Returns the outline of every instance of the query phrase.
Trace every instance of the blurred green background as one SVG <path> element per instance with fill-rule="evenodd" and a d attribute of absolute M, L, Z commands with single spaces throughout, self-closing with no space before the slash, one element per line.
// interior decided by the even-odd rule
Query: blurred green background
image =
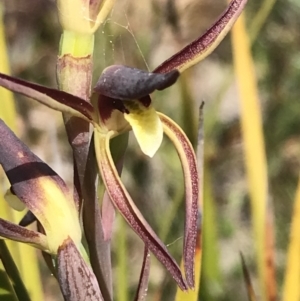
<path fill-rule="evenodd" d="M 154 93 L 153 97 L 156 108 L 174 119 L 187 133 L 192 142 L 196 141 L 198 107 L 201 102 L 205 102 L 204 116 L 205 122 L 206 197 L 210 200 L 209 210 L 210 222 L 204 242 L 209 243 L 209 252 L 204 253 L 204 267 L 201 288 L 202 300 L 246 300 L 246 293 L 240 268 L 239 251 L 244 253 L 254 281 L 254 288 L 257 288 L 249 200 L 245 172 L 239 116 L 239 98 L 233 70 L 230 40 L 228 36 L 212 55 L 183 75 L 178 84 L 166 91 Z M 280 295 L 283 278 L 291 217 L 300 163 L 300 103 L 300 2 L 296 0 L 249 0 L 246 11 L 247 30 L 251 39 L 263 116 L 265 141 L 268 165 L 269 191 L 273 202 L 276 231 L 276 267 Z M 226 6 L 226 2 L 219 0 L 157 0 L 147 1 L 117 0 L 108 20 L 97 33 L 94 60 L 94 82 L 104 68 L 112 64 L 122 64 L 139 68 L 152 70 L 159 64 L 202 33 L 212 24 Z M 150 160 L 143 155 L 134 139 L 130 139 L 130 145 L 126 155 L 123 179 L 133 198 L 147 219 L 179 261 L 181 256 L 184 214 L 182 170 L 176 152 L 171 143 L 166 138 L 158 153 Z M 61 29 L 58 22 L 55 0 L 1 0 L 4 4 L 4 20 L 11 70 L 14 76 L 56 88 L 55 68 Z M 16 101 L 18 113 L 17 123 L 22 139 L 70 184 L 72 180 L 71 150 L 68 146 L 60 113 L 54 112 L 30 100 Z M 117 219 L 113 243 L 116 250 L 119 246 L 120 238 L 126 235 L 127 273 L 126 285 L 130 288 L 131 300 L 138 281 L 142 252 L 142 244 L 135 234 Z M 172 300 L 175 290 L 174 283 L 159 264 L 153 259 L 148 300 Z M 45 300 L 61 300 L 55 282 L 47 270 L 43 267 Z M 113 254 L 113 265 L 117 268 L 117 256 Z M 16 100 L 21 100 L 21 96 L 15 95 Z"/>

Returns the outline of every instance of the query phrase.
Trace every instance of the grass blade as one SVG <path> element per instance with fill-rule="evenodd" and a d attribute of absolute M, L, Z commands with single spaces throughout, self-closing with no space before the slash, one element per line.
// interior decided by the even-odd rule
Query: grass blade
<path fill-rule="evenodd" d="M 250 274 L 247 267 L 242 253 L 240 253 L 242 268 L 244 280 L 248 296 L 249 301 L 256 301 L 256 298 L 254 290 L 252 284 Z"/>
<path fill-rule="evenodd" d="M 266 253 L 265 245 L 266 211 L 267 206 L 266 201 L 268 197 L 267 168 L 264 141 L 262 129 L 262 121 L 260 105 L 253 61 L 251 53 L 249 37 L 246 31 L 244 17 L 242 14 L 240 18 L 236 23 L 232 31 L 232 41 L 234 64 L 235 72 L 237 79 L 239 89 L 241 108 L 241 122 L 244 147 L 245 161 L 248 179 L 248 184 L 251 201 L 254 236 L 256 247 L 257 265 L 259 273 L 259 278 L 261 289 L 262 300 L 267 300 L 268 294 L 266 286 L 267 282 L 267 272 L 265 263 Z"/>
<path fill-rule="evenodd" d="M 1 301 L 18 301 L 16 294 L 6 272 L 5 271 L 3 266 L 1 262 L 0 263 L 0 297 Z"/>
<path fill-rule="evenodd" d="M 13 284 L 14 289 L 19 299 L 23 301 L 31 301 L 31 300 L 22 280 L 17 267 L 14 262 L 8 249 L 4 241 L 0 239 L 0 258 L 2 262 L 7 274 L 11 280 Z"/>
<path fill-rule="evenodd" d="M 290 240 L 288 248 L 287 263 L 285 274 L 284 284 L 283 289 L 283 296 L 282 301 L 298 301 L 300 298 L 300 255 L 299 257 L 300 251 L 300 178 L 299 180 L 295 198 L 293 214 L 291 227 L 290 232 Z"/>

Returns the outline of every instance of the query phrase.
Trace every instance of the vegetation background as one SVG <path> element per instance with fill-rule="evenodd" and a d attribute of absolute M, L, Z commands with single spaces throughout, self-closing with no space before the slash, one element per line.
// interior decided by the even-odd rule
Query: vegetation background
<path fill-rule="evenodd" d="M 176 121 L 187 133 L 194 144 L 196 140 L 198 107 L 201 102 L 205 101 L 204 117 L 205 121 L 205 192 L 204 251 L 201 290 L 201 300 L 247 300 L 242 276 L 239 252 L 243 251 L 253 279 L 255 291 L 259 292 L 255 259 L 255 252 L 251 212 L 244 158 L 242 133 L 240 123 L 240 102 L 237 82 L 239 79 L 234 72 L 230 36 L 228 36 L 211 56 L 182 75 L 179 83 L 166 91 L 155 93 L 154 99 L 156 107 Z M 251 44 L 263 121 L 263 131 L 267 162 L 269 193 L 272 202 L 276 239 L 276 277 L 280 296 L 282 290 L 290 228 L 300 163 L 300 32 L 300 2 L 296 0 L 249 0 L 246 10 L 246 27 Z M 226 2 L 222 0 L 155 0 L 147 1 L 117 0 L 108 20 L 97 33 L 94 60 L 94 82 L 98 78 L 104 68 L 112 64 L 120 64 L 151 70 L 164 60 L 205 31 L 214 21 L 226 6 Z M 123 177 L 127 187 L 144 215 L 179 261 L 182 245 L 184 205 L 182 199 L 184 189 L 180 163 L 171 144 L 165 140 L 158 154 L 151 160 L 145 157 L 132 139 L 126 156 Z M 55 0 L 1 0 L 4 5 L 4 26 L 12 75 L 44 85 L 56 87 L 55 69 L 61 30 L 58 20 Z M 72 182 L 71 150 L 67 143 L 61 115 L 30 100 L 16 101 L 18 130 L 22 139 L 68 182 Z M 115 226 L 113 264 L 115 268 L 116 291 L 125 287 L 129 294 L 116 294 L 119 301 L 131 300 L 138 281 L 142 252 L 142 243 L 130 229 L 118 218 Z M 176 286 L 160 265 L 153 260 L 148 300 L 172 300 Z M 46 300 L 61 300 L 58 287 L 41 259 L 41 266 Z M 16 100 L 22 96 L 15 95 Z"/>

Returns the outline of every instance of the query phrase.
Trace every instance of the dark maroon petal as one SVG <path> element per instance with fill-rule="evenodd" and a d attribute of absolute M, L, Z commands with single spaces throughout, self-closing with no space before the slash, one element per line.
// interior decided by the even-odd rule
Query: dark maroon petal
<path fill-rule="evenodd" d="M 187 286 L 185 280 L 183 279 L 181 271 L 178 265 L 171 255 L 166 247 L 161 241 L 142 215 L 134 203 L 121 181 L 112 159 L 109 148 L 109 143 L 112 132 L 105 136 L 100 133 L 96 130 L 94 131 L 95 137 L 95 149 L 100 173 L 110 197 L 115 206 L 123 216 L 133 230 L 138 234 L 145 244 L 150 250 L 167 269 L 182 290 L 186 290 Z"/>
<path fill-rule="evenodd" d="M 150 262 L 151 264 L 150 258 L 150 254 L 149 250 L 147 246 L 145 246 L 142 267 L 140 276 L 139 283 L 135 299 L 135 301 L 144 301 L 146 298 L 148 289 L 148 285 L 150 270 Z"/>
<path fill-rule="evenodd" d="M 0 73 L 0 86 L 4 87 L 14 92 L 19 93 L 36 100 L 53 109 L 72 114 L 80 117 L 84 116 L 90 121 L 95 120 L 94 114 L 94 110 L 91 104 L 82 99 L 78 97 L 65 92 L 32 83 L 13 77 Z"/>
<path fill-rule="evenodd" d="M 98 93 L 114 99 L 127 100 L 135 99 L 139 99 L 157 90 L 162 90 L 174 84 L 179 76 L 179 72 L 175 70 L 165 74 L 157 74 L 121 65 L 114 65 L 105 69 L 99 79 L 94 89 L 94 91 Z"/>
<path fill-rule="evenodd" d="M 198 217 L 199 210 L 198 206 L 199 198 L 199 178 L 196 157 L 192 145 L 181 128 L 176 123 L 166 116 L 160 113 L 158 113 L 163 125 L 165 134 L 170 138 L 177 150 L 183 168 L 185 184 L 185 193 L 186 195 L 185 200 L 186 206 L 185 227 L 183 256 L 185 269 L 186 279 L 190 288 L 194 288 L 195 278 L 195 254 L 197 237 Z"/>
<path fill-rule="evenodd" d="M 177 69 L 181 72 L 202 60 L 212 52 L 219 44 L 230 30 L 232 26 L 239 16 L 244 8 L 248 0 L 232 0 L 228 7 L 214 24 L 201 36 L 188 45 L 180 51 L 164 62 L 153 71 L 157 73 L 166 73 L 171 71 Z"/>
<path fill-rule="evenodd" d="M 37 232 L 33 231 L 9 222 L 0 218 L 0 237 L 5 238 L 32 245 L 46 251 L 48 250 L 48 246 L 46 236 Z"/>
<path fill-rule="evenodd" d="M 63 296 L 66 301 L 97 301 L 104 300 L 101 293 L 95 276 L 91 268 L 84 260 L 80 254 L 72 240 L 70 239 L 65 240 L 62 246 L 59 247 L 57 257 L 57 265 L 58 269 L 57 273 L 58 279 Z"/>

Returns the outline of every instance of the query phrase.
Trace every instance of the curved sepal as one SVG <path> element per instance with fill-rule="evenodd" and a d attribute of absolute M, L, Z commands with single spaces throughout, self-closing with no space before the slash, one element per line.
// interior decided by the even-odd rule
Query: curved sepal
<path fill-rule="evenodd" d="M 70 114 L 79 117 L 88 121 L 93 122 L 96 118 L 92 105 L 84 100 L 78 97 L 65 92 L 50 88 L 39 85 L 29 82 L 13 77 L 0 73 L 0 86 L 12 91 L 19 93 L 35 100 L 55 110 Z"/>
<path fill-rule="evenodd" d="M 58 267 L 57 275 L 61 290 L 66 301 L 104 301 L 101 293 L 95 276 L 90 266 L 85 262 L 71 238 L 67 238 L 63 243 L 58 249 L 57 260 L 57 269 Z"/>
<path fill-rule="evenodd" d="M 163 128 L 160 119 L 157 114 L 157 113 L 151 104 L 146 108 L 140 101 L 124 101 L 124 105 L 129 113 L 124 113 L 124 117 L 128 122 L 132 128 L 135 136 L 143 152 L 150 157 L 153 157 L 156 152 L 160 146 L 163 138 Z"/>
<path fill-rule="evenodd" d="M 0 162 L 11 184 L 13 192 L 26 206 L 36 217 L 40 221 L 44 228 L 46 233 L 50 252 L 55 253 L 62 242 L 70 235 L 76 243 L 80 243 L 81 237 L 81 232 L 78 214 L 73 194 L 68 188 L 62 179 L 46 164 L 33 154 L 27 146 L 15 136 L 15 135 L 0 118 Z"/>
<path fill-rule="evenodd" d="M 166 73 L 176 69 L 182 72 L 188 68 L 196 64 L 201 61 L 214 51 L 230 30 L 237 19 L 243 10 L 248 0 L 232 0 L 227 8 L 215 23 L 201 36 L 185 47 L 180 51 L 164 62 L 153 71 L 159 73 Z"/>
<path fill-rule="evenodd" d="M 0 237 L 20 242 L 28 244 L 40 249 L 46 252 L 49 252 L 49 247 L 48 245 L 46 236 L 42 234 L 35 231 L 29 230 L 21 226 L 12 223 L 0 218 Z"/>
<path fill-rule="evenodd" d="M 110 153 L 109 144 L 110 140 L 115 134 L 113 131 L 105 135 L 99 133 L 96 128 L 94 132 L 94 139 L 96 154 L 99 170 L 111 200 L 118 209 L 130 226 L 141 238 L 149 249 L 167 269 L 182 290 L 186 290 L 187 286 L 178 265 L 170 254 L 165 245 L 161 241 L 144 218 L 136 206 L 122 183 L 114 164 Z"/>
<path fill-rule="evenodd" d="M 194 263 L 197 235 L 198 210 L 199 188 L 199 181 L 196 157 L 192 145 L 182 130 L 176 123 L 166 116 L 164 114 L 158 113 L 163 125 L 165 134 L 170 138 L 177 150 L 183 168 L 184 176 L 186 197 L 185 199 L 186 205 L 185 228 L 183 256 L 187 283 L 192 288 L 194 287 L 195 279 L 195 270 Z"/>

